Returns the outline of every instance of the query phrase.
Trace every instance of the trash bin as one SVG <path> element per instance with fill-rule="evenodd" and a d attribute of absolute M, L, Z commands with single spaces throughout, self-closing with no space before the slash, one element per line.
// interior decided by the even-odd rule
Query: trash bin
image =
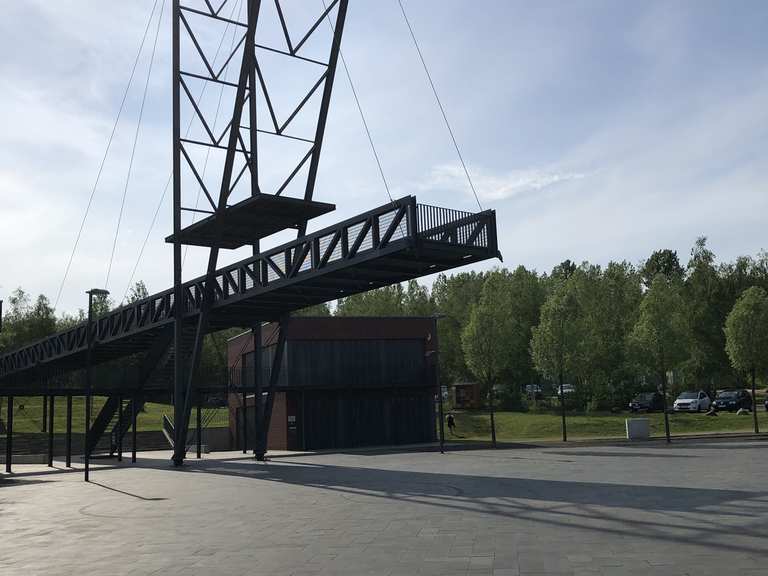
<path fill-rule="evenodd" d="M 628 440 L 644 440 L 650 438 L 649 420 L 646 418 L 631 418 L 625 420 L 626 426 L 626 436 Z"/>

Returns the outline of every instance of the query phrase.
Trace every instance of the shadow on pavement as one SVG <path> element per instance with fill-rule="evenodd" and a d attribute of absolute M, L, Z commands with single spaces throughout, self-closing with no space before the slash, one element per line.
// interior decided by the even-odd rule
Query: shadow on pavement
<path fill-rule="evenodd" d="M 35 479 L 28 479 L 0 476 L 0 489 L 5 488 L 16 486 L 27 486 L 31 485 L 44 483 L 51 482 L 51 480 Z"/>
<path fill-rule="evenodd" d="M 763 521 L 768 511 L 768 492 L 663 486 L 484 476 L 338 466 L 281 459 L 264 464 L 245 459 L 196 461 L 184 470 L 192 474 L 214 474 L 317 488 L 334 492 L 347 499 L 364 504 L 367 498 L 378 498 L 449 509 L 458 513 L 477 513 L 556 526 L 566 526 L 633 537 L 640 536 L 665 542 L 680 542 L 705 546 L 712 550 L 727 550 L 766 555 L 764 545 L 747 545 L 743 539 L 755 539 L 759 542 L 768 538 L 768 530 Z M 734 518 L 743 518 L 746 524 L 734 525 Z M 621 513 L 619 509 L 634 511 Z"/>

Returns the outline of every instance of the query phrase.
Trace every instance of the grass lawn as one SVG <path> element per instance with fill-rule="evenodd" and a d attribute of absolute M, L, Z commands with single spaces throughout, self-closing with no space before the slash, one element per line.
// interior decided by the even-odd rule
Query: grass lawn
<path fill-rule="evenodd" d="M 557 440 L 562 438 L 560 415 L 556 413 L 514 412 L 497 412 L 495 418 L 498 441 L 515 442 L 527 440 Z M 573 439 L 610 438 L 625 438 L 625 419 L 632 417 L 649 417 L 652 436 L 664 436 L 664 415 L 659 413 L 636 415 L 627 413 L 617 414 L 606 413 L 604 414 L 567 414 L 566 419 L 568 437 Z M 670 426 L 672 435 L 724 432 L 753 432 L 753 419 L 751 414 L 747 416 L 738 416 L 734 413 L 719 412 L 717 417 L 708 417 L 703 414 L 669 414 Z M 486 412 L 453 410 L 456 422 L 457 434 L 467 440 L 479 440 L 488 441 L 490 437 L 490 425 L 489 416 Z M 768 413 L 758 406 L 758 419 L 761 432 L 768 432 Z M 446 439 L 453 440 L 446 427 Z"/>
<path fill-rule="evenodd" d="M 43 414 L 42 397 L 14 397 L 14 432 L 41 432 Z M 137 421 L 139 431 L 156 431 L 162 429 L 162 417 L 164 413 L 173 419 L 173 409 L 171 405 L 155 403 L 146 403 L 144 411 L 139 413 Z M 203 422 L 205 427 L 207 419 L 211 418 L 206 427 L 227 427 L 229 423 L 229 416 L 227 407 L 219 408 L 203 409 Z M 85 411 L 85 397 L 73 397 L 73 431 L 77 433 L 84 431 Z M 54 430 L 64 432 L 66 428 L 66 399 L 59 396 L 56 401 L 55 412 L 55 425 Z M 105 397 L 94 397 L 93 412 L 94 420 L 105 401 Z M 7 398 L 0 398 L 0 418 L 5 423 L 7 414 Z M 129 418 L 128 405 L 126 400 L 124 417 Z M 195 419 L 194 410 L 190 427 L 194 428 Z"/>
<path fill-rule="evenodd" d="M 499 441 L 514 442 L 529 440 L 561 440 L 561 418 L 557 412 L 496 412 L 497 437 Z M 708 417 L 703 414 L 670 414 L 671 433 L 675 435 L 724 432 L 751 432 L 753 425 L 752 417 L 722 412 L 715 417 Z M 570 413 L 566 418 L 568 437 L 573 439 L 610 438 L 625 438 L 625 419 L 634 416 L 628 413 L 596 413 L 584 414 Z M 40 432 L 42 428 L 42 399 L 38 397 L 14 397 L 14 432 Z M 454 410 L 459 440 L 490 440 L 490 422 L 487 412 Z M 139 431 L 161 431 L 162 414 L 172 417 L 173 407 L 167 404 L 147 403 L 144 412 L 139 413 L 138 426 Z M 210 418 L 207 427 L 226 427 L 229 423 L 229 411 L 225 408 L 203 409 L 203 422 Z M 82 432 L 84 421 L 84 397 L 74 397 L 73 402 L 73 432 Z M 55 432 L 64 432 L 66 425 L 66 400 L 60 397 L 56 402 L 55 417 Z M 663 415 L 659 413 L 636 415 L 650 419 L 652 436 L 664 436 Z M 760 430 L 768 433 L 768 414 L 759 406 L 758 414 Z M 103 397 L 94 397 L 94 418 L 105 401 Z M 5 421 L 7 413 L 6 398 L 1 398 L 0 420 Z M 453 440 L 449 433 L 446 427 L 446 439 Z"/>

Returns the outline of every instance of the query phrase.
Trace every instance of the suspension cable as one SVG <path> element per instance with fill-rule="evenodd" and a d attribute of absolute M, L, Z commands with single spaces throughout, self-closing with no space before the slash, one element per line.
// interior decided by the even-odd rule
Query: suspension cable
<path fill-rule="evenodd" d="M 147 233 L 142 244 L 139 255 L 131 273 L 124 295 L 121 302 L 125 302 L 131 289 L 134 277 L 144 253 L 147 244 L 163 203 L 172 180 L 172 174 L 168 179 L 163 190 L 163 192 L 156 208 Z"/>
<path fill-rule="evenodd" d="M 440 99 L 431 75 L 413 29 L 406 13 L 402 0 L 397 0 L 402 14 L 425 72 L 435 98 L 442 115 L 444 122 L 452 140 L 455 149 L 473 194 L 480 210 L 484 209 L 483 208 L 469 172 L 448 119 L 443 105 Z"/>
<path fill-rule="evenodd" d="M 352 80 L 350 72 L 341 49 L 339 49 L 339 54 L 345 73 L 353 94 L 371 149 L 378 167 L 379 172 L 388 197 L 394 203 L 387 180 L 385 176 L 380 158 L 375 146 L 369 127 L 354 84 Z M 327 13 L 326 18 L 331 29 L 335 34 L 335 30 L 329 15 Z M 327 10 L 326 1 L 322 0 L 323 6 Z"/>
<path fill-rule="evenodd" d="M 173 178 L 173 172 L 171 171 L 166 182 L 163 192 L 155 210 L 152 220 L 144 239 L 138 256 L 127 284 L 122 301 L 126 300 L 131 288 L 132 283 L 141 261 L 150 237 L 156 223 L 159 212 L 162 206 Z M 219 55 L 231 22 L 227 22 L 226 26 L 223 32 L 216 51 L 213 58 L 212 62 L 215 63 Z M 194 116 L 192 116 L 186 128 L 185 134 L 188 136 L 194 121 Z M 205 93 L 208 83 L 206 82 L 202 87 L 197 100 L 200 101 Z M 230 14 L 229 20 L 232 20 L 236 6 L 242 6 L 242 0 L 236 5 L 233 2 L 233 8 Z"/>
<path fill-rule="evenodd" d="M 147 74 L 141 102 L 139 114 L 133 141 L 126 180 L 122 196 L 120 209 L 110 257 L 104 285 L 105 289 L 108 287 L 114 259 L 122 218 L 124 213 L 125 203 L 129 186 L 141 127 L 154 63 L 159 35 L 164 12 L 165 0 L 163 0 L 160 13 L 158 18 L 156 31 Z"/>
<path fill-rule="evenodd" d="M 140 45 L 135 58 L 129 78 L 128 82 L 124 91 L 117 115 L 110 134 L 105 151 L 102 157 L 83 217 L 66 267 L 64 275 L 59 287 L 53 308 L 56 309 L 60 300 L 78 246 L 81 239 L 82 233 L 106 162 L 116 131 L 118 124 L 125 106 L 126 100 L 136 72 L 139 61 L 157 6 L 158 0 L 155 0 L 149 17 L 146 24 Z"/>

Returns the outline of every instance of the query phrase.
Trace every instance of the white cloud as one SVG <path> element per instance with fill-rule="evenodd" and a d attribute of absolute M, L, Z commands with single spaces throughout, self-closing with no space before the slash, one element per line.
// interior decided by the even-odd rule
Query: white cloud
<path fill-rule="evenodd" d="M 527 193 L 540 191 L 565 182 L 586 178 L 589 174 L 585 172 L 568 171 L 555 168 L 531 168 L 520 170 L 514 170 L 504 173 L 497 174 L 484 169 L 472 169 L 470 173 L 475 188 L 481 200 L 490 202 L 508 199 Z M 462 192 L 468 194 L 472 194 L 465 172 L 460 165 L 443 164 L 433 167 L 426 179 L 416 185 L 417 189 L 428 192 L 435 191 L 441 191 Z"/>

